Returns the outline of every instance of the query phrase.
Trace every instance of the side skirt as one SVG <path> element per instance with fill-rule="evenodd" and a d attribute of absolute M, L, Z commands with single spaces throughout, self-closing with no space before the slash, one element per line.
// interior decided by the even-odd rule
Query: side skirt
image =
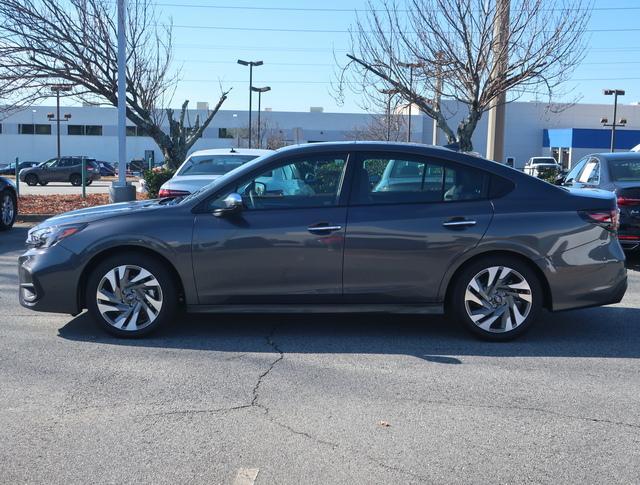
<path fill-rule="evenodd" d="M 439 315 L 444 313 L 444 306 L 436 304 L 431 305 L 391 304 L 297 304 L 291 305 L 279 304 L 267 305 L 269 304 L 249 305 L 234 304 L 236 305 L 187 305 L 186 309 L 188 313 L 272 313 L 276 314 L 281 313 L 375 313 L 400 314 L 416 314 Z"/>

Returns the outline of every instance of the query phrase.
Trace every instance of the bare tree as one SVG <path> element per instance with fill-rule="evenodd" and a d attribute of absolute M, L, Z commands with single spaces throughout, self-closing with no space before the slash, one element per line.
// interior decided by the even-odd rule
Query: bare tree
<path fill-rule="evenodd" d="M 374 98 L 382 91 L 395 90 L 404 98 L 436 121 L 450 143 L 458 143 L 462 151 L 473 151 L 471 138 L 479 120 L 501 94 L 508 93 L 510 102 L 527 93 L 543 93 L 550 100 L 584 57 L 584 35 L 591 11 L 586 0 L 406 0 L 399 4 L 392 0 L 384 0 L 382 6 L 369 2 L 365 15 L 358 16 L 351 32 L 351 51 L 348 62 L 339 68 L 337 86 L 338 98 L 343 97 L 347 88 Z M 454 130 L 441 108 L 440 99 L 452 99 L 466 107 L 465 115 Z M 496 21 L 510 4 L 510 20 L 503 44 L 496 34 Z M 506 68 L 498 69 L 499 59 L 507 59 Z"/>
<path fill-rule="evenodd" d="M 357 126 L 345 135 L 346 139 L 357 141 L 406 141 L 407 137 L 407 124 L 404 115 L 391 112 L 383 114 L 372 114 L 366 124 L 361 126 Z"/>
<path fill-rule="evenodd" d="M 1 0 L 0 6 L 0 89 L 10 106 L 20 107 L 50 96 L 49 87 L 52 83 L 67 83 L 75 86 L 71 96 L 85 100 L 117 106 L 117 47 L 116 2 L 108 0 Z M 183 102 L 179 115 L 169 108 L 179 77 L 179 70 L 172 69 L 172 25 L 160 25 L 158 15 L 150 0 L 136 0 L 128 3 L 127 20 L 127 117 L 156 142 L 169 166 L 174 168 L 185 159 L 187 152 L 201 136 L 227 97 L 228 91 L 223 91 L 215 106 L 202 120 L 197 115 L 192 125 L 188 118 L 188 101 Z M 168 125 L 167 132 L 163 127 L 166 121 Z"/>

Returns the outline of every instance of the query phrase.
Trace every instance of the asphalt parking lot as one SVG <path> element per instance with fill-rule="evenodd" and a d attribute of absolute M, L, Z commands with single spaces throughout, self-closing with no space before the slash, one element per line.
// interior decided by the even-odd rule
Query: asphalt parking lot
<path fill-rule="evenodd" d="M 544 315 L 535 328 L 520 340 L 502 345 L 479 342 L 443 319 L 405 316 L 183 316 L 161 334 L 145 340 L 117 340 L 99 331 L 83 313 L 76 317 L 28 312 L 17 303 L 16 259 L 23 249 L 26 227 L 20 226 L 0 237 L 0 483 L 204 483 L 208 484 L 513 483 L 639 483 L 640 468 L 640 258 L 629 261 L 630 288 L 624 300 L 616 306 Z"/>

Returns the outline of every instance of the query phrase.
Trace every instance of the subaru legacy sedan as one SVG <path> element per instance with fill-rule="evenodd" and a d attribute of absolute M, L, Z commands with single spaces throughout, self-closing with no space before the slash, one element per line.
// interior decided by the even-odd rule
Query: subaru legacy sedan
<path fill-rule="evenodd" d="M 623 298 L 627 284 L 624 255 L 616 235 L 618 210 L 613 192 L 557 187 L 497 163 L 435 147 L 413 144 L 353 142 L 315 144 L 286 148 L 242 165 L 188 196 L 110 205 L 79 210 L 51 218 L 28 231 L 28 251 L 19 258 L 20 300 L 25 308 L 76 315 L 85 309 L 107 331 L 122 337 L 140 337 L 172 322 L 177 308 L 203 313 L 256 312 L 368 312 L 444 314 L 484 339 L 505 340 L 520 335 L 533 324 L 543 308 L 554 311 L 617 303 Z"/>

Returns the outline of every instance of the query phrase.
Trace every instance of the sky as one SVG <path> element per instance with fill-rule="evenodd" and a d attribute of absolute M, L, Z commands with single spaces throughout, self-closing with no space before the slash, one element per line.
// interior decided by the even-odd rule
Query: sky
<path fill-rule="evenodd" d="M 293 0 L 154 0 L 164 19 L 172 18 L 174 26 L 175 63 L 182 68 L 182 79 L 172 103 L 178 105 L 185 99 L 215 103 L 219 97 L 220 85 L 233 90 L 223 109 L 246 109 L 248 104 L 248 68 L 237 64 L 236 59 L 263 60 L 265 65 L 254 68 L 254 86 L 270 86 L 272 91 L 263 95 L 262 106 L 278 111 L 308 111 L 310 106 L 322 106 L 326 112 L 361 112 L 356 95 L 349 94 L 343 105 L 338 104 L 331 93 L 331 83 L 335 78 L 335 56 L 343 60 L 349 45 L 348 29 L 355 19 L 354 11 L 365 7 L 367 0 L 324 0 L 320 2 Z M 571 99 L 578 97 L 584 103 L 609 103 L 602 93 L 603 88 L 626 89 L 627 95 L 619 101 L 625 104 L 640 101 L 640 0 L 594 0 L 594 11 L 589 25 L 588 54 L 573 76 Z M 295 32 L 290 30 L 306 30 L 326 32 Z"/>

